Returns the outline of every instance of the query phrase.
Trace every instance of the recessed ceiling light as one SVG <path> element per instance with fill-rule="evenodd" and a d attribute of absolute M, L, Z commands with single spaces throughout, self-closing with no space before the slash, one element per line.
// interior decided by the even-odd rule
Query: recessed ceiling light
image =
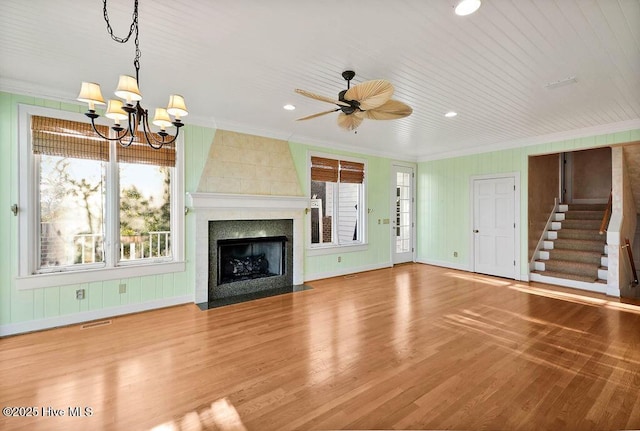
<path fill-rule="evenodd" d="M 481 5 L 481 0 L 461 0 L 455 8 L 455 13 L 460 16 L 465 16 L 473 13 L 478 10 Z"/>
<path fill-rule="evenodd" d="M 297 108 L 293 105 L 291 104 L 287 104 L 282 107 L 286 110 L 287 110 L 291 111 L 296 109 Z"/>
<path fill-rule="evenodd" d="M 451 111 L 450 111 L 445 114 L 445 117 L 450 118 L 452 118 L 458 115 L 457 112 Z"/>

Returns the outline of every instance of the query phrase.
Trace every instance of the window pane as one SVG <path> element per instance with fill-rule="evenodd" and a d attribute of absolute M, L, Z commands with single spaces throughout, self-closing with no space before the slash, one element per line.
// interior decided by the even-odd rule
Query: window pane
<path fill-rule="evenodd" d="M 170 212 L 171 168 L 161 166 L 125 163 L 119 163 L 120 195 L 120 260 L 125 261 L 164 257 L 171 257 L 171 234 L 170 229 L 171 223 Z"/>
<path fill-rule="evenodd" d="M 312 244 L 328 243 L 333 243 L 333 230 L 332 223 L 334 195 L 333 191 L 336 183 L 320 181 L 311 181 L 311 232 L 312 230 L 311 241 Z"/>
<path fill-rule="evenodd" d="M 40 269 L 46 269 L 81 264 L 104 262 L 104 178 L 105 166 L 103 162 L 95 160 L 79 159 L 42 155 L 40 165 L 40 260 Z"/>
<path fill-rule="evenodd" d="M 339 211 L 338 218 L 338 226 L 339 244 L 351 243 L 359 241 L 360 237 L 358 230 L 358 204 L 360 201 L 360 196 L 361 184 L 357 183 L 339 183 L 339 200 L 338 207 Z"/>

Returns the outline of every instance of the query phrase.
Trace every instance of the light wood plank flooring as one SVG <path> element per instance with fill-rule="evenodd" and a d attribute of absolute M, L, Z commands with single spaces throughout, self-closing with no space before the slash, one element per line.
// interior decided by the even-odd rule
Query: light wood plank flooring
<path fill-rule="evenodd" d="M 640 305 L 625 304 L 612 298 L 539 284 L 518 282 L 419 264 L 406 264 L 394 268 L 312 282 L 313 289 L 200 312 L 194 304 L 114 318 L 112 324 L 86 329 L 75 326 L 0 339 L 0 396 L 3 406 L 37 407 L 39 417 L 0 417 L 1 430 L 246 430 L 395 429 L 604 430 L 640 428 Z M 69 407 L 91 407 L 93 416 L 69 417 Z M 50 408 L 64 410 L 64 417 L 42 417 Z"/>

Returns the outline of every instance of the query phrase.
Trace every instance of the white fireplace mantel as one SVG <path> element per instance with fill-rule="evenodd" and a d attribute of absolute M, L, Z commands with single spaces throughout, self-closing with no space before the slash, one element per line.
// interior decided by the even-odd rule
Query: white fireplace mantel
<path fill-rule="evenodd" d="M 208 298 L 209 263 L 209 221 L 220 220 L 280 219 L 293 219 L 293 284 L 302 284 L 304 279 L 304 231 L 303 227 L 304 209 L 308 207 L 309 201 L 308 197 L 290 196 L 256 195 L 225 194 L 219 193 L 187 193 L 186 205 L 195 217 L 195 267 L 196 272 L 195 303 L 207 302 Z"/>
<path fill-rule="evenodd" d="M 231 209 L 235 210 L 242 209 L 263 209 L 284 210 L 291 209 L 295 210 L 308 208 L 309 204 L 309 198 L 302 196 L 284 196 L 264 195 L 209 193 L 187 193 L 187 206 L 196 209 Z"/>

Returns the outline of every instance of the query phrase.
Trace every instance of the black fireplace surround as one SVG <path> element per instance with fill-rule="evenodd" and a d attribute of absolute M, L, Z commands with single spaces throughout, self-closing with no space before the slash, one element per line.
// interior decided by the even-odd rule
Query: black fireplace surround
<path fill-rule="evenodd" d="M 221 220 L 209 222 L 209 301 L 268 290 L 291 286 L 293 282 L 293 219 L 269 219 L 267 220 Z"/>

